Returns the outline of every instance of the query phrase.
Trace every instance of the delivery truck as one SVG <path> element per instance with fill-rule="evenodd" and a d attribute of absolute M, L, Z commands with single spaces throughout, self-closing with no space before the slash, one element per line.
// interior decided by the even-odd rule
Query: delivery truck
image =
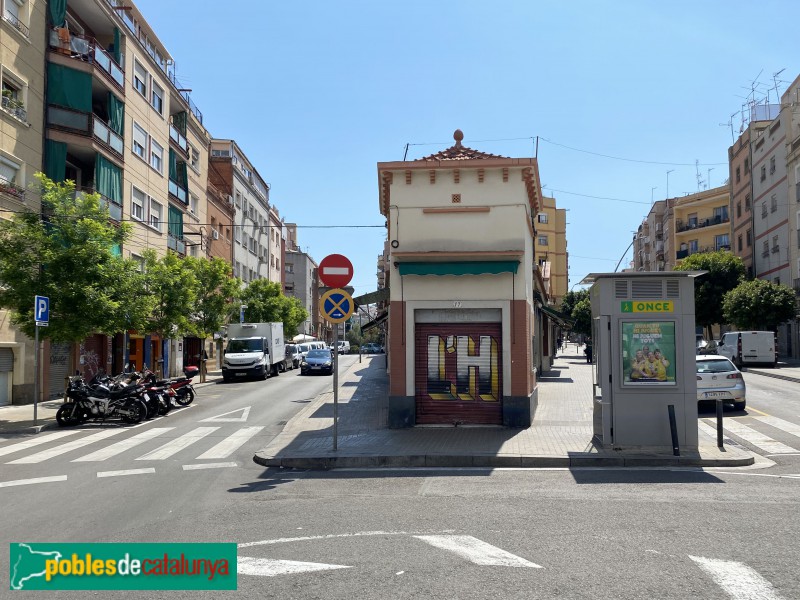
<path fill-rule="evenodd" d="M 258 378 L 265 379 L 271 375 L 278 375 L 280 371 L 286 370 L 287 366 L 286 348 L 283 331 L 283 322 L 270 322 L 268 323 L 241 323 L 227 325 L 227 345 L 225 349 L 222 368 L 223 380 L 227 382 L 237 379 Z"/>

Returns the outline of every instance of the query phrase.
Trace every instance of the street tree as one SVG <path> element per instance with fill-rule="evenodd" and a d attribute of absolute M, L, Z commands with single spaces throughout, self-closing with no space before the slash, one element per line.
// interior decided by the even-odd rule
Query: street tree
<path fill-rule="evenodd" d="M 757 279 L 744 282 L 729 292 L 724 296 L 723 309 L 724 317 L 726 321 L 733 324 L 740 330 L 752 330 L 775 331 L 780 324 L 797 317 L 795 301 L 795 294 L 792 288 L 781 284 L 775 284 L 766 280 Z"/>
<path fill-rule="evenodd" d="M 202 340 L 202 348 L 205 348 L 206 339 L 222 328 L 240 291 L 240 280 L 232 278 L 232 270 L 230 264 L 218 257 L 214 257 L 209 260 L 203 258 L 185 257 L 184 262 L 185 267 L 193 272 L 195 280 L 194 297 L 194 303 L 189 312 L 190 327 L 193 333 Z M 205 361 L 201 361 L 201 381 L 205 381 L 206 371 Z"/>
<path fill-rule="evenodd" d="M 580 299 L 572 309 L 571 316 L 574 322 L 573 328 L 573 332 L 591 337 L 592 331 L 592 317 L 591 304 L 589 298 L 587 297 Z"/>
<path fill-rule="evenodd" d="M 101 205 L 99 194 L 75 194 L 74 182 L 56 183 L 38 172 L 43 215 L 30 212 L 16 213 L 8 220 L 0 221 L 0 305 L 11 310 L 11 322 L 32 338 L 35 332 L 33 305 L 35 294 L 50 298 L 50 325 L 39 332 L 42 336 L 58 342 L 80 342 L 93 333 L 113 334 L 140 323 L 141 318 L 148 310 L 148 300 L 141 295 L 141 278 L 134 262 L 120 257 L 116 251 L 131 233 L 127 223 L 111 224 L 108 209 Z"/>
<path fill-rule="evenodd" d="M 284 335 L 286 339 L 291 339 L 297 332 L 298 326 L 308 318 L 308 312 L 298 298 L 284 296 L 280 284 L 264 279 L 259 279 L 251 282 L 242 291 L 240 295 L 241 304 L 246 305 L 245 322 L 282 322 L 284 326 Z"/>
<path fill-rule="evenodd" d="M 563 298 L 559 309 L 563 314 L 572 315 L 573 310 L 577 303 L 584 299 L 589 299 L 589 289 L 583 289 L 581 290 L 567 292 Z"/>
<path fill-rule="evenodd" d="M 695 322 L 706 329 L 708 340 L 713 337 L 711 329 L 712 325 L 726 322 L 723 312 L 723 302 L 725 294 L 733 289 L 741 283 L 745 276 L 745 268 L 742 259 L 727 251 L 721 250 L 716 252 L 695 253 L 683 259 L 680 264 L 675 267 L 675 271 L 693 271 L 702 270 L 708 272 L 695 279 Z"/>

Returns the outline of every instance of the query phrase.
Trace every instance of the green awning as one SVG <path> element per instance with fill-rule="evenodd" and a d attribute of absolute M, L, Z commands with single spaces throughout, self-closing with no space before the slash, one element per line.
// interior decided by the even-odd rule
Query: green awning
<path fill-rule="evenodd" d="M 511 273 L 516 274 L 520 263 L 517 259 L 507 261 L 471 261 L 449 262 L 403 262 L 398 265 L 400 275 L 455 275 L 453 276 Z"/>
<path fill-rule="evenodd" d="M 174 207 L 170 203 L 168 210 L 168 233 L 179 240 L 183 240 L 183 213 L 181 210 Z"/>
<path fill-rule="evenodd" d="M 49 62 L 47 66 L 47 98 L 48 104 L 69 108 L 84 113 L 92 113 L 92 75 L 87 73 Z"/>
<path fill-rule="evenodd" d="M 53 181 L 57 183 L 64 182 L 66 177 L 66 165 L 67 147 L 66 143 L 56 141 L 47 139 L 45 143 L 45 174 Z"/>
<path fill-rule="evenodd" d="M 96 191 L 118 205 L 122 206 L 122 172 L 120 168 L 100 154 L 97 153 L 95 163 L 95 187 Z"/>
<path fill-rule="evenodd" d="M 574 324 L 574 320 L 570 316 L 543 305 L 540 307 L 541 311 L 545 313 L 549 317 L 563 327 L 570 328 Z"/>

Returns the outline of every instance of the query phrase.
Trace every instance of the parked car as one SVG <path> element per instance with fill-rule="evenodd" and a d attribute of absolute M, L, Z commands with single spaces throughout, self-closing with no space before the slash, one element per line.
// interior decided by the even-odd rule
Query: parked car
<path fill-rule="evenodd" d="M 331 375 L 333 372 L 333 356 L 330 349 L 313 349 L 308 351 L 300 366 L 301 370 L 301 375 L 305 375 L 313 373 L 319 373 Z"/>
<path fill-rule="evenodd" d="M 718 345 L 717 353 L 728 358 L 740 368 L 747 365 L 756 365 L 760 364 L 773 367 L 777 366 L 777 334 L 770 331 L 747 331 L 745 332 L 728 332 L 723 335 Z"/>
<path fill-rule="evenodd" d="M 288 368 L 294 369 L 299 367 L 302 359 L 302 353 L 297 344 L 286 344 L 286 352 L 287 358 L 291 358 L 291 366 Z"/>
<path fill-rule="evenodd" d="M 361 346 L 361 353 L 368 354 L 383 353 L 383 348 L 379 344 L 375 343 L 368 343 Z"/>
<path fill-rule="evenodd" d="M 337 350 L 339 354 L 347 354 L 350 352 L 350 348 L 351 348 L 350 342 L 345 340 L 346 341 L 339 341 L 337 346 Z"/>
<path fill-rule="evenodd" d="M 709 401 L 715 401 L 721 399 L 725 402 L 732 402 L 735 410 L 743 410 L 746 405 L 746 388 L 744 380 L 740 371 L 728 358 L 721 356 L 705 355 L 697 355 L 696 360 L 697 386 L 697 396 L 698 402 Z"/>

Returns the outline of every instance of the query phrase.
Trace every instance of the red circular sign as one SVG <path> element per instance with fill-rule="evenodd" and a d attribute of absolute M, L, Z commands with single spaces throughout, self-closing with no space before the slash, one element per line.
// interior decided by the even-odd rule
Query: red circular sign
<path fill-rule="evenodd" d="M 341 288 L 347 285 L 351 280 L 353 276 L 353 266 L 349 259 L 342 255 L 338 254 L 332 254 L 327 256 L 320 262 L 318 271 L 320 280 L 323 285 L 333 288 Z"/>

